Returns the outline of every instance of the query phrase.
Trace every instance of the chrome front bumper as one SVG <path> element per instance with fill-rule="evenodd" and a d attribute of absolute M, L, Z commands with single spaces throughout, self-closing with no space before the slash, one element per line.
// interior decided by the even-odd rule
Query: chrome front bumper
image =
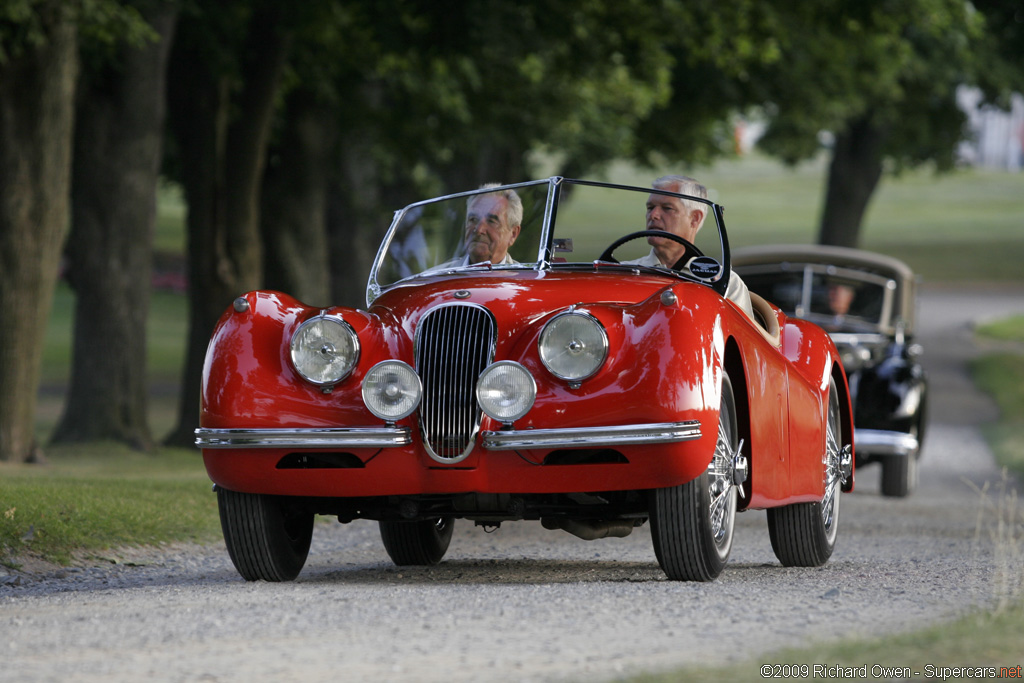
<path fill-rule="evenodd" d="M 195 429 L 197 447 L 207 449 L 302 448 L 381 448 L 405 446 L 413 442 L 409 427 L 380 426 L 376 427 L 342 428 Z M 486 431 L 482 432 L 483 446 L 489 450 L 505 450 L 565 447 L 600 447 L 624 445 L 670 443 L 700 439 L 701 427 L 699 420 L 671 423 L 657 423 L 580 428 Z"/>
<path fill-rule="evenodd" d="M 196 446 L 204 449 L 263 448 L 380 448 L 406 446 L 412 442 L 409 427 L 382 426 L 378 427 L 337 428 L 282 428 L 260 429 L 196 429 Z"/>
<path fill-rule="evenodd" d="M 877 455 L 907 456 L 916 453 L 919 447 L 919 442 L 916 436 L 904 432 L 884 430 L 862 429 L 854 429 L 854 442 L 857 453 Z"/>
<path fill-rule="evenodd" d="M 701 438 L 701 426 L 698 420 L 673 423 L 657 423 L 579 428 L 484 431 L 482 435 L 484 447 L 490 450 L 505 450 L 565 447 L 599 447 L 624 445 L 669 443 L 693 440 Z"/>

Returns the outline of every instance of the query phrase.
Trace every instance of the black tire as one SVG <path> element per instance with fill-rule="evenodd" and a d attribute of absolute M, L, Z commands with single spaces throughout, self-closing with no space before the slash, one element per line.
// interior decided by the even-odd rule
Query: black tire
<path fill-rule="evenodd" d="M 838 393 L 833 379 L 830 385 L 826 432 L 826 451 L 823 457 L 823 466 L 825 482 L 825 496 L 821 502 L 795 504 L 767 510 L 767 518 L 771 545 L 779 561 L 785 566 L 815 567 L 824 565 L 832 555 L 837 537 L 839 517 L 839 502 L 842 484 L 839 466 L 841 456 L 839 404 Z"/>
<path fill-rule="evenodd" d="M 881 487 L 881 495 L 888 497 L 907 497 L 913 489 L 913 484 L 916 474 L 916 458 L 914 454 L 909 454 L 905 456 L 886 456 L 881 459 L 882 468 Z"/>
<path fill-rule="evenodd" d="M 379 524 L 382 541 L 389 556 L 397 566 L 429 566 L 438 564 L 444 556 L 450 544 L 454 527 L 454 518 L 442 517 L 431 520 L 411 521 L 380 521 Z"/>
<path fill-rule="evenodd" d="M 737 505 L 737 488 L 733 481 L 733 469 L 738 441 L 735 401 L 729 375 L 723 375 L 718 441 L 710 466 L 699 477 L 684 484 L 653 491 L 650 512 L 652 540 L 659 565 L 670 580 L 711 581 L 720 574 L 728 560 L 733 540 Z"/>
<path fill-rule="evenodd" d="M 230 558 L 240 575 L 247 581 L 262 580 L 276 582 L 293 580 L 304 566 L 309 551 L 315 515 L 302 509 L 288 498 L 258 494 L 239 493 L 218 487 L 217 496 L 222 530 Z"/>
<path fill-rule="evenodd" d="M 896 455 L 884 456 L 881 460 L 882 469 L 881 484 L 881 492 L 883 496 L 892 497 L 906 497 L 916 488 L 918 475 L 918 457 L 919 449 L 904 456 Z M 917 436 L 916 427 L 911 433 Z"/>

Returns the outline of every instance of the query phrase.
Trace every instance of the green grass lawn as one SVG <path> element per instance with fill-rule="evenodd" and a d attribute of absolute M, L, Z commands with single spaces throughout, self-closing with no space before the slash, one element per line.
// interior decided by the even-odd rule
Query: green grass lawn
<path fill-rule="evenodd" d="M 1024 257 L 1024 175 L 968 168 L 939 176 L 925 169 L 883 179 L 867 211 L 860 247 L 887 253 L 905 261 L 927 281 L 1023 280 L 1024 271 L 1019 265 Z M 779 167 L 764 159 L 754 159 L 748 172 L 739 173 L 745 162 L 718 165 L 709 180 L 722 186 L 720 199 L 726 206 L 727 225 L 737 245 L 788 242 L 816 242 L 824 185 L 825 162 L 808 163 L 792 169 Z M 738 175 L 739 183 L 728 180 Z"/>
<path fill-rule="evenodd" d="M 1024 179 L 1024 174 L 970 168 L 939 175 L 925 169 L 884 177 L 867 211 L 860 246 L 904 259 L 927 282 L 1024 281 Z M 790 168 L 756 153 L 743 158 L 721 161 L 709 167 L 642 169 L 623 163 L 612 164 L 600 179 L 623 184 L 646 186 L 657 176 L 672 173 L 692 175 L 708 187 L 710 199 L 723 205 L 731 244 L 735 247 L 763 244 L 816 243 L 828 161 L 823 157 Z M 641 229 L 642 213 L 638 209 L 635 229 Z"/>
<path fill-rule="evenodd" d="M 766 680 L 761 668 L 782 673 L 784 665 L 808 665 L 806 677 L 800 670 L 782 680 L 860 680 L 864 681 L 967 680 L 997 678 L 1001 667 L 1009 668 L 1009 677 L 1020 677 L 1019 665 L 1022 657 L 1020 637 L 1024 623 L 1024 609 L 1019 604 L 997 613 L 978 613 L 953 622 L 906 634 L 789 649 L 755 660 L 726 667 L 693 667 L 656 675 L 641 675 L 628 679 L 630 683 L 718 683 L 722 681 L 749 681 Z M 951 670 L 960 667 L 995 667 L 996 675 L 953 675 Z M 812 670 L 814 664 L 825 665 L 827 669 Z"/>
<path fill-rule="evenodd" d="M 15 565 L 27 550 L 55 562 L 68 562 L 82 553 L 96 553 L 110 547 L 191 540 L 205 542 L 220 538 L 215 501 L 197 451 L 163 450 L 153 454 L 134 453 L 116 444 L 49 447 L 47 467 L 0 464 L 0 562 Z M 903 258 L 929 282 L 1024 281 L 1024 229 L 1024 175 L 967 170 L 938 178 L 923 170 L 884 180 L 867 216 L 862 246 Z M 733 245 L 814 241 L 822 194 L 824 163 L 820 160 L 789 169 L 757 155 L 700 169 L 680 169 L 708 184 L 714 200 L 726 206 L 726 219 Z M 1017 606 L 995 614 L 976 615 L 955 624 L 882 641 L 862 641 L 781 653 L 767 661 L 848 663 L 856 667 L 871 662 L 911 665 L 917 662 L 956 665 L 977 662 L 1017 665 L 1023 656 L 1018 635 L 1024 631 L 1024 610 Z M 184 295 L 155 291 L 149 321 L 149 380 L 155 391 L 150 406 L 151 427 L 158 438 L 173 426 L 177 385 L 183 364 L 187 309 Z M 36 433 L 44 444 L 59 418 L 70 365 L 73 295 L 64 285 L 58 289 L 44 351 L 44 373 Z M 974 368 L 981 384 L 1010 406 L 1003 415 L 1024 415 L 1020 389 L 1024 384 L 1024 369 L 1015 350 L 981 362 Z M 166 188 L 161 197 L 156 243 L 161 252 L 181 255 L 184 206 L 176 188 Z M 998 455 L 1011 462 L 1023 460 L 1024 429 L 1019 421 L 1005 420 L 988 432 Z M 759 678 L 755 662 L 724 669 L 677 672 L 668 677 L 639 680 L 751 680 Z M 652 178 L 675 169 L 650 172 L 619 164 L 609 168 L 608 180 L 647 186 Z M 1021 323 L 1011 323 L 1003 334 L 1019 340 Z"/>
<path fill-rule="evenodd" d="M 67 564 L 75 559 L 118 546 L 153 545 L 176 541 L 210 542 L 219 538 L 220 530 L 215 497 L 197 451 L 169 448 L 150 455 L 132 451 L 120 444 L 98 443 L 85 445 L 51 447 L 47 452 L 48 466 L 0 464 L 0 564 L 17 567 L 27 553 L 52 563 Z"/>
<path fill-rule="evenodd" d="M 154 249 L 160 253 L 183 254 L 185 249 L 185 232 L 184 227 L 187 211 L 182 188 L 176 184 L 162 183 L 158 195 L 158 212 L 157 223 L 154 236 Z"/>
<path fill-rule="evenodd" d="M 978 334 L 982 339 L 1002 343 L 1006 349 L 986 353 L 972 362 L 972 372 L 979 387 L 994 397 L 1000 409 L 1000 419 L 997 423 L 982 426 L 987 438 L 999 462 L 1010 468 L 1020 478 L 1024 481 L 1024 317 L 1013 317 L 986 325 L 978 329 Z"/>

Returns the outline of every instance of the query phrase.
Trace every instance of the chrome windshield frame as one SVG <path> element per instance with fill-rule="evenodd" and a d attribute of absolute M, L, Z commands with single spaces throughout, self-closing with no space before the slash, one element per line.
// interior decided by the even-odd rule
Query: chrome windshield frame
<path fill-rule="evenodd" d="M 715 224 L 722 261 L 720 274 L 715 278 L 703 280 L 673 271 L 668 271 L 688 281 L 696 281 L 711 287 L 724 297 L 731 277 L 731 261 L 729 244 L 724 219 L 724 207 L 708 199 L 652 188 L 551 176 L 550 178 L 477 189 L 449 194 L 412 203 L 394 213 L 392 221 L 372 264 L 366 288 L 366 302 L 369 307 L 383 292 L 396 284 L 424 276 L 424 273 L 417 273 L 383 286 L 378 282 L 378 275 L 393 240 L 404 217 L 411 211 L 430 204 L 492 192 L 501 189 L 515 189 L 548 185 L 535 262 L 499 265 L 487 264 L 489 269 L 536 270 L 551 270 L 554 259 L 553 232 L 557 219 L 557 210 L 559 197 L 565 184 L 659 194 L 676 197 L 707 205 Z M 452 268 L 448 273 L 465 272 L 466 268 Z M 580 261 L 568 265 L 587 265 Z"/>

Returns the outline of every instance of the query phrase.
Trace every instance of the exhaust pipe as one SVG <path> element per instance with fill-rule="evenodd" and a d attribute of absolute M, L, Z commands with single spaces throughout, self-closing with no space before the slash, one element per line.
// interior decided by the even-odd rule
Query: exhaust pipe
<path fill-rule="evenodd" d="M 542 525 L 545 529 L 554 530 L 561 529 L 584 540 L 594 540 L 611 537 L 623 538 L 630 535 L 634 527 L 634 522 L 630 520 L 581 520 L 557 517 L 547 517 L 541 519 Z"/>

